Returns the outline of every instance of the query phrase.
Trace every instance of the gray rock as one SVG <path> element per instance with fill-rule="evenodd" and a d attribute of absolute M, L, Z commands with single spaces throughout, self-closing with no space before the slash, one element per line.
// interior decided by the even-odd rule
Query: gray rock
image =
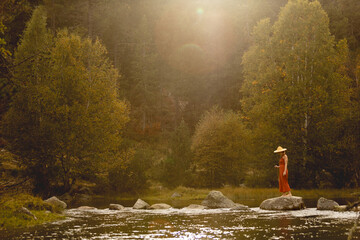
<path fill-rule="evenodd" d="M 339 205 L 338 203 L 332 200 L 331 200 L 321 197 L 322 198 L 318 199 L 317 206 L 317 210 L 334 210 L 336 206 L 337 208 Z"/>
<path fill-rule="evenodd" d="M 171 206 L 167 204 L 163 203 L 157 203 L 159 204 L 154 204 L 149 207 L 149 209 L 154 209 L 152 210 L 157 209 L 167 209 L 171 208 Z"/>
<path fill-rule="evenodd" d="M 177 192 L 174 192 L 171 197 L 172 198 L 178 198 L 183 196 L 179 193 Z"/>
<path fill-rule="evenodd" d="M 62 209 L 66 209 L 67 208 L 67 204 L 64 202 L 58 199 L 58 198 L 54 196 L 50 198 L 44 201 L 44 202 L 48 203 L 52 205 L 56 208 Z"/>
<path fill-rule="evenodd" d="M 144 201 L 140 199 L 138 199 L 135 204 L 134 203 L 133 209 L 147 209 L 151 206 L 149 204 Z"/>
<path fill-rule="evenodd" d="M 124 208 L 125 207 L 119 204 L 110 204 L 109 206 L 109 210 L 123 210 Z"/>
<path fill-rule="evenodd" d="M 292 196 L 290 197 L 278 197 L 265 200 L 261 203 L 260 208 L 266 210 L 298 210 L 306 208 L 304 203 L 302 197 Z"/>
<path fill-rule="evenodd" d="M 211 191 L 202 203 L 202 205 L 203 205 L 209 208 L 231 208 L 236 207 L 236 204 L 231 200 L 226 197 L 219 191 Z"/>
<path fill-rule="evenodd" d="M 16 212 L 27 215 L 31 217 L 35 220 L 37 220 L 37 217 L 26 208 L 24 207 L 21 208 Z"/>
<path fill-rule="evenodd" d="M 250 211 L 250 208 L 247 206 L 242 204 L 236 203 L 234 204 L 237 205 L 233 207 L 229 210 L 239 210 L 246 211 Z"/>
<path fill-rule="evenodd" d="M 207 207 L 202 205 L 194 204 L 192 204 L 182 209 L 199 209 L 200 210 L 207 209 Z"/>
<path fill-rule="evenodd" d="M 93 210 L 97 209 L 97 208 L 89 206 L 81 206 L 76 209 L 81 210 Z"/>

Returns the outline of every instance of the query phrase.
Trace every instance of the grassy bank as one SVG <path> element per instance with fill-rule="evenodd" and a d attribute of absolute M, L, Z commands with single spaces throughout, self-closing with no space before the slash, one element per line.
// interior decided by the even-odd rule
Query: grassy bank
<path fill-rule="evenodd" d="M 51 205 L 41 200 L 43 199 L 26 194 L 19 194 L 17 195 L 8 195 L 0 197 L 0 229 L 6 229 L 24 227 L 32 226 L 54 221 L 66 218 L 58 212 L 60 211 Z M 24 207 L 31 211 L 31 212 L 36 218 L 30 216 L 18 210 Z"/>

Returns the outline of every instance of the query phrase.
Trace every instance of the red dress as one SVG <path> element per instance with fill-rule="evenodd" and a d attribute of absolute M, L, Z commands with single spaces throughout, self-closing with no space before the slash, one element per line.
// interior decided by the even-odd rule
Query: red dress
<path fill-rule="evenodd" d="M 285 161 L 283 157 L 279 160 L 279 191 L 284 193 L 285 192 L 289 192 L 290 190 L 290 188 L 288 182 L 288 171 L 287 169 L 286 174 L 284 177 L 283 174 L 285 167 Z"/>

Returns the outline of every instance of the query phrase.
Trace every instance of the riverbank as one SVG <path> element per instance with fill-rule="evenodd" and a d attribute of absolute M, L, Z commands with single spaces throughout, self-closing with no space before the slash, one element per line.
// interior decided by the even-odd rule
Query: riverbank
<path fill-rule="evenodd" d="M 28 194 L 11 194 L 0 196 L 0 230 L 7 229 L 28 227 L 58 220 L 65 219 L 65 216 L 60 213 L 60 210 L 49 204 L 45 202 L 40 198 L 32 196 Z M 22 209 L 25 208 L 29 210 L 29 213 L 27 213 Z"/>
<path fill-rule="evenodd" d="M 222 192 L 226 196 L 235 202 L 239 202 L 239 203 L 256 200 L 261 202 L 263 200 L 270 198 L 281 196 L 277 188 L 257 188 L 235 187 L 228 187 L 213 189 L 198 189 L 183 187 L 182 186 L 174 189 L 171 189 L 155 187 L 150 188 L 149 190 L 142 194 L 130 195 L 129 194 L 116 196 L 116 200 L 128 200 L 138 198 L 144 199 L 149 201 L 168 202 L 174 199 L 185 200 L 189 201 L 192 200 L 203 200 L 211 190 L 217 190 Z M 321 197 L 329 199 L 357 199 L 360 195 L 360 189 L 293 189 L 292 194 L 296 196 L 300 196 L 306 199 L 317 199 Z"/>

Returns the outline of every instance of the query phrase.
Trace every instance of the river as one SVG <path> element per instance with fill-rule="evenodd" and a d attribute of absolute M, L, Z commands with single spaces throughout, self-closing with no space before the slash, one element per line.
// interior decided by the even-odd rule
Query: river
<path fill-rule="evenodd" d="M 60 221 L 30 228 L 0 232 L 0 239 L 253 239 L 323 239 L 346 240 L 350 229 L 353 225 L 359 213 L 351 212 L 319 211 L 311 207 L 303 210 L 293 211 L 266 211 L 253 206 L 249 212 L 241 211 L 232 211 L 228 209 L 200 210 L 190 210 L 174 208 L 167 210 L 134 210 L 130 207 L 126 207 L 125 210 L 119 211 L 110 210 L 106 208 L 102 209 L 84 210 L 72 209 L 66 210 L 67 219 Z M 354 234 L 353 239 L 360 239 L 360 226 Z"/>

